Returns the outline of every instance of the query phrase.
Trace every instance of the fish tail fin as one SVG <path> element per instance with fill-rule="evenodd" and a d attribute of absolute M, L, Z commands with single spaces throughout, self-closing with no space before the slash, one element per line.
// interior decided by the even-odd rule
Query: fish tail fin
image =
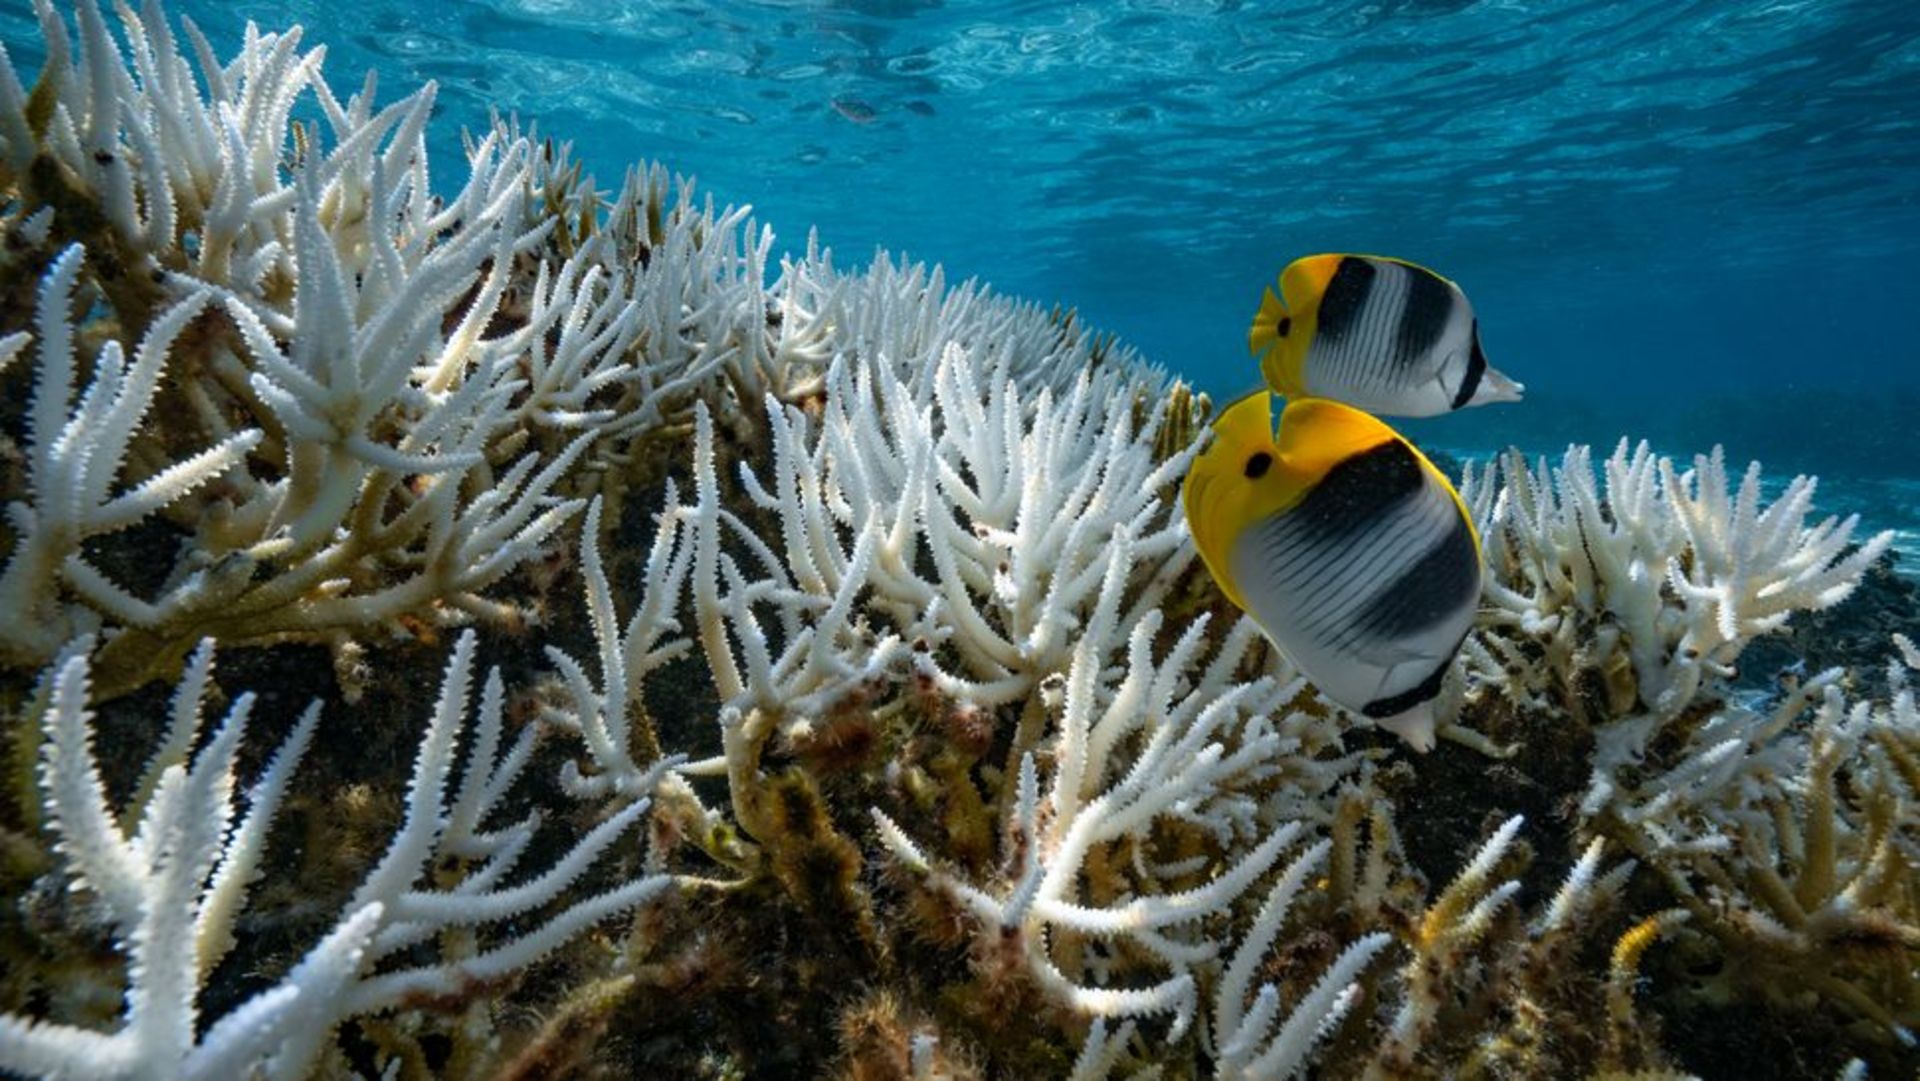
<path fill-rule="evenodd" d="M 1484 372 L 1481 382 L 1472 404 L 1485 404 L 1521 401 L 1525 388 L 1523 384 L 1511 378 L 1494 368 L 1488 367 Z"/>
<path fill-rule="evenodd" d="M 1214 446 L 1220 448 L 1224 459 L 1236 463 L 1249 451 L 1273 446 L 1274 424 L 1272 414 L 1272 396 L 1262 388 L 1244 396 L 1227 405 L 1213 421 Z"/>
<path fill-rule="evenodd" d="M 1278 326 L 1281 320 L 1287 316 L 1287 309 L 1273 289 L 1269 287 L 1264 290 L 1263 297 L 1249 333 L 1249 349 L 1252 354 L 1258 356 L 1263 354 L 1277 343 L 1279 338 Z"/>
<path fill-rule="evenodd" d="M 1395 734 L 1417 752 L 1424 753 L 1431 751 L 1436 744 L 1436 721 L 1433 704 L 1431 700 L 1418 703 L 1406 710 L 1388 717 L 1373 719 L 1376 725 Z"/>

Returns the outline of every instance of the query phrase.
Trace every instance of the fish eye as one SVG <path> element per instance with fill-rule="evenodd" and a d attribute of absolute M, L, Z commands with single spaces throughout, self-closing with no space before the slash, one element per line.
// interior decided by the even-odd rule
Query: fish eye
<path fill-rule="evenodd" d="M 1278 322 L 1276 328 L 1277 336 L 1282 337 L 1287 337 L 1290 331 L 1291 325 L 1291 321 L 1290 317 L 1282 317 Z"/>
<path fill-rule="evenodd" d="M 1254 454 L 1248 458 L 1244 468 L 1244 475 L 1251 479 L 1258 479 L 1266 473 L 1272 464 L 1272 456 L 1266 452 L 1262 451 Z"/>

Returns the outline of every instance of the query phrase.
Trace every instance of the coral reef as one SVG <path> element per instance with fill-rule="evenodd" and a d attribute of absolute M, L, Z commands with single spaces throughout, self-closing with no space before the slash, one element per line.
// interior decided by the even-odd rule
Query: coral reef
<path fill-rule="evenodd" d="M 297 31 L 251 32 L 231 59 L 150 1 L 109 21 L 88 1 L 37 7 L 48 59 L 29 89 L 0 50 L 0 483 L 8 504 L 0 585 L 0 702 L 7 724 L 0 818 L 0 1070 L 23 1076 L 1140 1078 L 1688 1076 L 1733 1063 L 1728 1017 L 1758 1018 L 1793 1042 L 1771 1073 L 1897 1076 L 1912 1065 L 1920 936 L 1920 734 L 1910 641 L 1872 642 L 1868 670 L 1740 674 L 1747 645 L 1844 601 L 1888 547 L 1841 521 L 1810 522 L 1810 478 L 1766 501 L 1757 465 L 1735 483 L 1717 451 L 1686 467 L 1624 443 L 1597 475 L 1583 447 L 1553 467 L 1506 458 L 1471 473 L 1463 490 L 1484 535 L 1489 575 L 1479 622 L 1447 683 L 1441 747 L 1418 758 L 1318 697 L 1199 568 L 1173 492 L 1200 445 L 1211 404 L 1078 319 L 884 257 L 847 273 L 817 243 L 776 261 L 772 231 L 649 165 L 603 193 L 567 150 L 507 121 L 469 139 L 464 169 L 427 168 L 432 86 L 379 106 L 372 81 L 342 101 Z M 210 731 L 214 650 L 236 695 Z"/>
<path fill-rule="evenodd" d="M 535 837 L 537 818 L 484 828 L 530 758 L 532 728 L 496 759 L 502 736 L 503 687 L 497 670 L 487 676 L 459 786 L 449 799 L 449 776 L 468 707 L 475 638 L 467 632 L 456 645 L 406 792 L 404 822 L 324 939 L 304 954 L 279 981 L 207 1024 L 197 1014 L 203 981 L 235 944 L 237 919 L 261 864 L 270 826 L 316 730 L 320 709 L 309 707 L 248 794 L 243 816 L 232 804 L 235 759 L 254 701 L 242 694 L 210 737 L 200 731 L 214 648 L 210 640 L 195 653 L 179 689 L 163 744 L 151 759 L 134 802 L 116 812 L 107 801 L 97 764 L 87 697 L 91 640 L 80 638 L 50 672 L 41 781 L 45 807 L 69 876 L 99 902 L 99 917 L 128 948 L 125 1022 L 112 1034 L 0 1015 L 0 1064 L 34 1075 L 221 1079 L 254 1071 L 275 1079 L 307 1076 L 341 1020 L 390 1011 L 401 1003 L 466 997 L 550 952 L 581 928 L 644 903 L 673 885 L 667 874 L 636 877 L 609 891 L 572 900 L 538 927 L 519 927 L 482 949 L 473 929 L 518 919 L 561 898 L 647 809 L 643 800 L 607 818 L 539 875 L 504 886 Z M 391 964 L 436 939 L 459 954 L 422 964 Z"/>

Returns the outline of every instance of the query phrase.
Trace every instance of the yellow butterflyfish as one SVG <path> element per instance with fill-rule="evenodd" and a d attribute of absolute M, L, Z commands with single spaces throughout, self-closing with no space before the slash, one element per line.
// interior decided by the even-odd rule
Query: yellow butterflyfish
<path fill-rule="evenodd" d="M 1473 405 L 1520 400 L 1524 387 L 1489 365 L 1481 344 L 1477 318 L 1463 291 L 1453 282 L 1417 264 L 1379 256 L 1323 254 L 1295 260 L 1281 273 L 1279 295 L 1267 288 L 1248 339 L 1270 389 L 1288 398 L 1318 397 L 1336 400 L 1377 414 L 1420 417 L 1437 415 Z"/>
<path fill-rule="evenodd" d="M 1262 390 L 1229 406 L 1214 424 L 1212 441 L 1191 467 L 1183 488 L 1183 505 L 1199 552 L 1216 581 L 1329 700 L 1377 722 L 1423 752 L 1435 744 L 1433 699 L 1474 618 L 1481 590 L 1482 565 L 1478 537 L 1460 497 L 1442 473 L 1394 429 L 1359 409 L 1331 400 L 1301 397 L 1285 406 L 1276 438 L 1270 395 Z"/>

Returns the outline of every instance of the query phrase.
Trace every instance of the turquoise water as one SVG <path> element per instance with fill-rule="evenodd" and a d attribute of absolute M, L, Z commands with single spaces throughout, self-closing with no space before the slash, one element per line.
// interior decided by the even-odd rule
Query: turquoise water
<path fill-rule="evenodd" d="M 793 248 L 813 224 L 846 264 L 882 245 L 1034 298 L 1064 301 L 1218 395 L 1252 387 L 1244 331 L 1260 288 L 1291 257 L 1317 250 L 1381 251 L 1424 262 L 1460 281 L 1477 304 L 1492 361 L 1530 386 L 1529 404 L 1411 425 L 1415 437 L 1466 451 L 1510 441 L 1543 448 L 1643 433 L 1681 454 L 1724 441 L 1734 456 L 1827 475 L 1830 501 L 1859 478 L 1873 525 L 1920 530 L 1912 419 L 1920 408 L 1920 5 L 1907 0 L 1766 2 L 1371 0 L 1339 3 L 1154 0 L 1074 5 L 857 0 L 837 3 L 459 2 L 174 4 L 228 53 L 246 23 L 307 25 L 337 86 L 376 68 L 388 99 L 432 78 L 440 84 L 442 154 L 498 107 L 568 140 L 607 186 L 632 159 L 659 158 L 727 202 L 750 202 Z M 0 14 L 0 31 L 23 68 L 38 64 L 38 35 L 18 0 Z"/>

